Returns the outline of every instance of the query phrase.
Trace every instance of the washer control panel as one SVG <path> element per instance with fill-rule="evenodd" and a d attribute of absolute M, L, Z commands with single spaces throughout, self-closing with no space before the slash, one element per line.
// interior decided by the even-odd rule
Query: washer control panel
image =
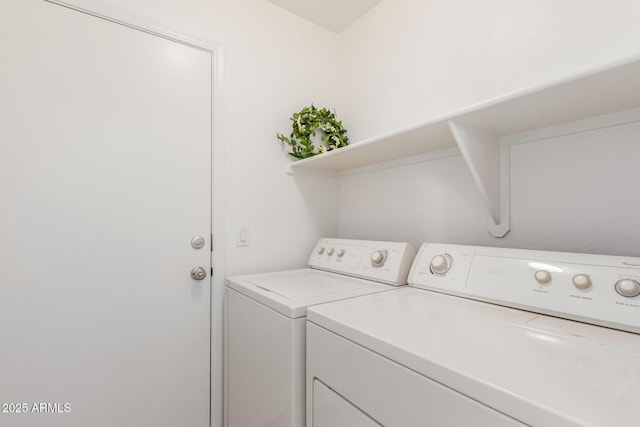
<path fill-rule="evenodd" d="M 390 242 L 326 238 L 322 238 L 316 245 L 309 258 L 308 263 L 309 267 L 371 280 L 398 286 L 407 284 L 408 274 L 417 250 L 410 244 L 402 242 Z"/>
<path fill-rule="evenodd" d="M 412 286 L 498 304 L 633 332 L 640 333 L 640 258 L 513 249 L 424 243 L 420 249 L 412 267 L 408 281 Z"/>

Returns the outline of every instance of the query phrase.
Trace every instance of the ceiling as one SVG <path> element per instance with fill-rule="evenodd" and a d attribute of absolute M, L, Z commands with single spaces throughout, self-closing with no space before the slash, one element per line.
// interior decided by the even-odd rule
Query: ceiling
<path fill-rule="evenodd" d="M 344 29 L 353 22 L 362 16 L 382 0 L 266 0 L 305 19 L 336 33 L 340 33 Z"/>

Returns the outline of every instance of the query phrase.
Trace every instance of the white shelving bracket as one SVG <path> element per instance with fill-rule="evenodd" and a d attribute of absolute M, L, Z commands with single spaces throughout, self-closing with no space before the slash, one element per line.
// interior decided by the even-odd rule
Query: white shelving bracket
<path fill-rule="evenodd" d="M 468 125 L 455 120 L 449 120 L 448 124 L 451 132 L 489 210 L 490 218 L 488 225 L 489 232 L 495 237 L 503 237 L 510 231 L 509 198 L 509 146 L 500 143 L 500 136 L 480 128 Z"/>

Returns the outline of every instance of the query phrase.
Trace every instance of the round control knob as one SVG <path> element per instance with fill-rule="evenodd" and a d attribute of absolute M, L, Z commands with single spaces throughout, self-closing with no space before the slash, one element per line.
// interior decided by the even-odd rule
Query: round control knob
<path fill-rule="evenodd" d="M 335 251 L 335 249 L 333 248 L 329 248 L 327 251 L 327 255 L 329 256 L 333 255 L 333 254 Z"/>
<path fill-rule="evenodd" d="M 324 253 L 325 249 L 325 247 L 320 247 L 319 249 L 318 247 L 317 253 L 320 255 Z"/>
<path fill-rule="evenodd" d="M 450 270 L 451 266 L 451 262 L 449 257 L 445 255 L 436 255 L 431 259 L 430 267 L 432 272 L 438 274 L 444 274 Z"/>
<path fill-rule="evenodd" d="M 386 250 L 375 250 L 371 255 L 371 262 L 374 267 L 378 267 L 383 266 L 385 262 L 388 254 Z"/>
<path fill-rule="evenodd" d="M 577 274 L 573 276 L 572 281 L 573 285 L 578 289 L 585 289 L 589 288 L 592 284 L 591 280 L 589 276 L 585 274 Z"/>
<path fill-rule="evenodd" d="M 345 254 L 345 250 L 343 249 L 339 249 L 337 252 L 337 256 L 340 257 L 341 257 Z"/>
<path fill-rule="evenodd" d="M 622 279 L 617 281 L 615 285 L 615 290 L 621 295 L 627 297 L 634 297 L 640 294 L 640 284 L 638 281 L 631 279 Z"/>
<path fill-rule="evenodd" d="M 534 276 L 536 281 L 540 284 L 546 284 L 550 282 L 551 280 L 551 275 L 549 271 L 543 270 L 539 270 L 535 272 Z"/>

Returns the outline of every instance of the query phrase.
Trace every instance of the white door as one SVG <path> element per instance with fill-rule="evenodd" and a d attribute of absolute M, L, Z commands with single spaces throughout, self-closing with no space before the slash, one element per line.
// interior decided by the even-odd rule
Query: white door
<path fill-rule="evenodd" d="M 0 404 L 0 426 L 173 426 L 209 426 L 210 355 L 211 93 L 212 53 L 40 0 L 0 0 Z M 193 281 L 189 271 L 197 266 L 205 267 L 206 279 Z M 204 249 L 193 249 L 190 240 L 197 234 L 207 239 Z"/>

